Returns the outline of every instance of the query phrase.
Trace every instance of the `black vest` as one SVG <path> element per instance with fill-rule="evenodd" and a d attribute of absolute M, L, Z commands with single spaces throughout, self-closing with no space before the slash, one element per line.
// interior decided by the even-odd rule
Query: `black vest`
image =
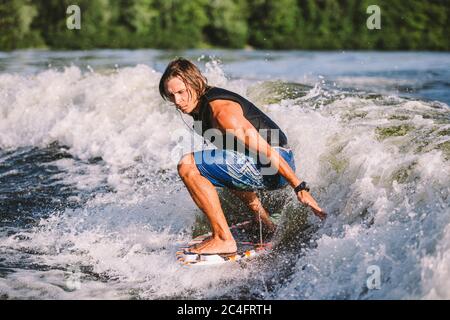
<path fill-rule="evenodd" d="M 212 125 L 212 115 L 209 103 L 215 100 L 229 100 L 238 103 L 242 108 L 244 117 L 251 123 L 265 140 L 272 146 L 278 146 L 286 148 L 288 144 L 286 136 L 276 123 L 272 120 L 252 103 L 236 93 L 217 87 L 211 87 L 200 97 L 199 102 L 200 105 L 198 114 L 194 113 L 191 114 L 195 121 L 201 121 L 201 128 L 196 125 L 194 127 L 195 131 L 212 142 L 217 148 L 230 149 L 230 145 L 232 145 L 234 150 L 237 150 L 236 144 L 240 144 L 234 136 L 232 137 L 224 135 L 221 141 L 216 140 L 214 134 L 212 137 L 209 135 L 205 137 L 205 131 L 209 129 L 214 129 Z M 245 149 L 247 154 L 248 151 L 245 146 L 240 146 Z"/>

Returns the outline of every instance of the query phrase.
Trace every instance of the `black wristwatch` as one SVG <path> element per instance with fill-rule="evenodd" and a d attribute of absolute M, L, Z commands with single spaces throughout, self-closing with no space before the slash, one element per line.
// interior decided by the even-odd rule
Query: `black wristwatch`
<path fill-rule="evenodd" d="M 304 181 L 299 184 L 299 185 L 294 188 L 294 190 L 296 194 L 300 191 L 305 190 L 309 192 L 310 190 L 305 181 Z"/>

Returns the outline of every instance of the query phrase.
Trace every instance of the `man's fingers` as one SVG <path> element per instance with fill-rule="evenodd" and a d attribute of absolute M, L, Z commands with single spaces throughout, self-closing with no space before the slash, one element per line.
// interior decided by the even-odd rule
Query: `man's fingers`
<path fill-rule="evenodd" d="M 327 217 L 327 213 L 323 211 L 322 210 L 314 200 L 309 199 L 307 200 L 300 196 L 301 197 L 298 197 L 301 203 L 305 205 L 310 207 L 313 211 L 315 215 L 316 215 L 322 220 L 323 220 Z"/>
<path fill-rule="evenodd" d="M 327 213 L 323 212 L 320 213 L 320 218 L 323 220 L 327 218 Z"/>
<path fill-rule="evenodd" d="M 318 215 L 320 219 L 324 220 L 327 216 L 327 213 L 323 211 L 319 211 L 315 213 L 317 214 L 315 215 Z"/>
<path fill-rule="evenodd" d="M 310 206 L 314 213 L 322 220 L 323 220 L 327 217 L 327 213 L 323 211 L 317 206 Z"/>
<path fill-rule="evenodd" d="M 323 211 L 320 207 L 316 206 L 317 207 L 311 207 L 314 213 L 322 220 L 323 220 L 327 217 L 327 213 Z"/>

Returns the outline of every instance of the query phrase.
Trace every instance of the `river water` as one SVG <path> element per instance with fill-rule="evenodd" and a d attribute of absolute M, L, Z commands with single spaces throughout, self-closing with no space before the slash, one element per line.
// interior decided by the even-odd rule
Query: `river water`
<path fill-rule="evenodd" d="M 295 51 L 192 50 L 179 52 L 155 50 L 98 50 L 92 51 L 19 51 L 0 54 L 0 298 L 89 299 L 373 299 L 450 298 L 450 108 L 450 54 L 423 52 L 321 52 Z M 296 158 L 298 176 L 308 181 L 317 200 L 330 214 L 323 223 L 297 202 L 290 189 L 260 194 L 271 213 L 281 214 L 281 224 L 274 238 L 275 248 L 271 254 L 241 264 L 233 263 L 205 268 L 191 268 L 179 265 L 175 259 L 176 249 L 191 239 L 193 231 L 202 227 L 202 217 L 177 175 L 176 166 L 181 154 L 202 147 L 201 138 L 193 136 L 173 107 L 161 99 L 158 92 L 159 79 L 168 61 L 177 56 L 188 57 L 201 68 L 211 84 L 232 90 L 250 99 L 278 123 L 286 133 Z M 239 222 L 251 214 L 225 190 L 219 190 L 228 221 Z"/>

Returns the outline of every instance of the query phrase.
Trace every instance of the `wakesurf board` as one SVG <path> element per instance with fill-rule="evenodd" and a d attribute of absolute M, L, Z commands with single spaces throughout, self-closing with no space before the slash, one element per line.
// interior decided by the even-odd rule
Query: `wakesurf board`
<path fill-rule="evenodd" d="M 190 242 L 180 248 L 176 253 L 176 258 L 180 264 L 190 266 L 195 266 L 216 265 L 226 263 L 238 262 L 252 258 L 269 252 L 272 248 L 272 242 L 270 241 L 270 237 L 263 238 L 260 232 L 255 232 L 254 221 L 249 220 L 231 226 L 230 228 L 237 245 L 237 252 L 232 254 L 198 254 L 188 252 L 188 249 L 192 246 L 202 242 L 212 234 L 210 233 L 206 233 L 193 238 Z"/>

